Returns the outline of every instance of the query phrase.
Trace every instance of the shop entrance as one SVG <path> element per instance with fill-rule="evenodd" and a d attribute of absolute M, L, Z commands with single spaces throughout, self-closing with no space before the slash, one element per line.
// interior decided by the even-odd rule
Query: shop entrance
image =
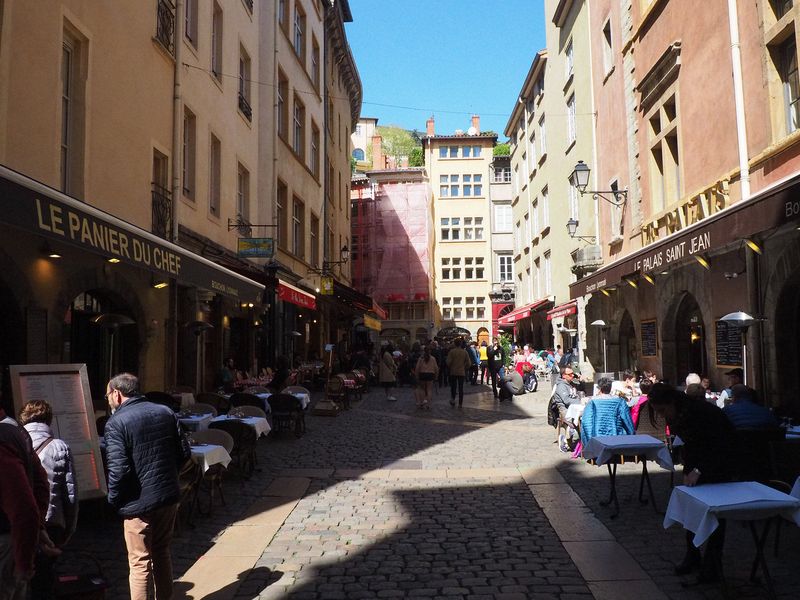
<path fill-rule="evenodd" d="M 2 396 L 0 404 L 10 415 L 14 413 L 11 391 L 11 385 L 8 366 L 12 364 L 26 364 L 24 327 L 25 321 L 18 305 L 10 289 L 0 282 L 0 329 L 3 333 L 0 337 L 0 376 L 0 392 Z"/>
<path fill-rule="evenodd" d="M 630 313 L 626 310 L 623 314 L 620 322 L 619 331 L 619 363 L 620 371 L 625 370 L 636 370 L 638 367 L 638 355 L 636 334 L 633 322 Z"/>
<path fill-rule="evenodd" d="M 796 271 L 794 275 L 785 284 L 778 298 L 774 319 L 775 325 L 775 356 L 779 359 L 780 367 L 776 369 L 777 379 L 776 394 L 780 399 L 780 412 L 795 419 L 796 423 L 800 416 L 800 350 L 797 340 L 800 335 L 800 271 Z"/>
<path fill-rule="evenodd" d="M 677 383 L 681 384 L 688 373 L 694 373 L 703 374 L 707 373 L 707 360 L 705 348 L 705 335 L 702 314 L 695 298 L 690 294 L 686 294 L 680 304 L 676 316 L 676 355 Z"/>

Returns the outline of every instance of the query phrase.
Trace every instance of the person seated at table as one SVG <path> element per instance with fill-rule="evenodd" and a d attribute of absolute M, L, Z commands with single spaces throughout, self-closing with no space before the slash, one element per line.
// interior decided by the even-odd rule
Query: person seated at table
<path fill-rule="evenodd" d="M 692 383 L 686 387 L 685 391 L 686 395 L 693 399 L 702 401 L 706 401 L 706 397 L 705 388 L 699 383 Z"/>
<path fill-rule="evenodd" d="M 728 383 L 727 387 L 722 390 L 716 401 L 718 408 L 724 408 L 731 400 L 731 391 L 733 386 L 744 383 L 744 371 L 740 368 L 735 368 L 725 373 Z"/>
<path fill-rule="evenodd" d="M 624 398 L 629 407 L 633 405 L 640 395 L 635 374 L 629 370 L 623 372 L 621 381 L 612 381 L 612 393 Z"/>
<path fill-rule="evenodd" d="M 743 384 L 736 384 L 731 389 L 731 402 L 722 410 L 736 429 L 765 428 L 774 428 L 779 425 L 773 414 L 765 407 L 758 403 L 757 394 L 755 390 Z"/>
<path fill-rule="evenodd" d="M 683 484 L 690 487 L 707 483 L 729 482 L 734 479 L 734 465 L 731 459 L 734 454 L 734 428 L 730 421 L 719 408 L 708 402 L 699 402 L 667 384 L 656 383 L 648 395 L 648 412 L 651 423 L 655 427 L 655 413 L 664 418 L 672 434 L 679 436 L 683 441 Z M 720 520 L 718 528 L 709 538 L 704 556 L 692 542 L 694 535 L 691 531 L 686 530 L 686 552 L 682 562 L 675 567 L 676 575 L 684 575 L 699 569 L 700 573 L 699 584 L 719 581 L 725 532 L 725 520 Z"/>
<path fill-rule="evenodd" d="M 234 358 L 227 358 L 217 375 L 216 382 L 216 387 L 228 391 L 233 391 L 233 386 L 234 382 L 237 378 L 236 376 L 237 372 L 235 368 Z"/>
<path fill-rule="evenodd" d="M 288 385 L 289 373 L 288 362 L 284 356 L 277 356 L 275 363 L 275 370 L 271 381 L 270 386 L 275 393 L 279 393 Z"/>
<path fill-rule="evenodd" d="M 591 438 L 604 435 L 633 435 L 635 430 L 630 410 L 625 401 L 619 396 L 611 393 L 613 383 L 611 379 L 603 377 L 598 380 L 599 394 L 593 397 L 586 406 L 581 419 L 580 432 L 581 442 L 584 447 Z"/>
<path fill-rule="evenodd" d="M 648 400 L 648 395 L 652 388 L 653 382 L 649 379 L 642 379 L 639 383 L 640 395 L 636 400 L 636 402 L 630 408 L 632 421 L 635 429 L 638 428 L 639 419 L 643 408 Z"/>
<path fill-rule="evenodd" d="M 699 374 L 695 373 L 690 373 L 686 375 L 685 384 L 686 389 L 687 387 L 693 384 L 701 384 L 702 379 Z"/>
<path fill-rule="evenodd" d="M 580 402 L 575 380 L 575 372 L 571 366 L 566 366 L 559 369 L 560 376 L 555 380 L 551 401 L 557 411 L 561 420 L 567 422 L 566 414 L 569 406 Z M 563 452 L 570 452 L 570 442 L 572 437 L 573 431 L 569 430 L 569 440 L 567 434 L 559 434 L 559 449 Z"/>

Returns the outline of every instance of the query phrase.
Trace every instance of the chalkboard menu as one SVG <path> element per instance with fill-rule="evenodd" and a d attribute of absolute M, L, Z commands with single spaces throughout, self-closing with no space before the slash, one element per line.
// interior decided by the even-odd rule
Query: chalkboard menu
<path fill-rule="evenodd" d="M 733 327 L 722 321 L 715 321 L 716 329 L 715 333 L 716 345 L 716 364 L 726 366 L 742 366 L 742 334 L 739 328 Z"/>
<path fill-rule="evenodd" d="M 641 329 L 641 355 L 644 356 L 652 357 L 657 355 L 657 328 L 655 319 L 648 321 L 642 321 L 640 325 Z"/>
<path fill-rule="evenodd" d="M 108 493 L 101 457 L 87 372 L 86 364 L 51 364 L 47 365 L 10 365 L 10 371 L 16 412 L 19 413 L 23 405 L 29 401 L 40 400 L 48 402 L 52 408 L 53 416 L 51 428 L 56 438 L 63 439 L 70 447 L 73 456 L 79 499 L 103 497 Z"/>

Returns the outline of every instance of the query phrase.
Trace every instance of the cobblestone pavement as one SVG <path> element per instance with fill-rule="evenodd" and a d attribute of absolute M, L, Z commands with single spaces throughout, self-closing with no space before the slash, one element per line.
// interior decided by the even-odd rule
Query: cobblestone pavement
<path fill-rule="evenodd" d="M 723 598 L 717 586 L 685 587 L 672 571 L 684 550 L 684 530 L 662 527 L 663 516 L 637 501 L 640 467 L 623 464 L 617 472 L 622 514 L 615 520 L 600 502 L 608 493 L 607 471 L 559 453 L 544 419 L 549 384 L 542 391 L 502 403 L 494 401 L 489 387 L 466 385 L 464 408 L 451 408 L 447 391 L 441 389 L 430 411 L 415 409 L 410 388 L 396 390 L 397 402 L 387 402 L 381 389 L 373 391 L 337 417 L 308 416 L 306 436 L 271 438 L 259 444 L 259 471 L 247 482 L 232 476 L 225 484 L 227 506 L 216 506 L 212 517 L 197 517 L 194 528 L 184 527 L 174 540 L 175 577 L 221 564 L 229 570 L 228 579 L 210 594 L 196 595 L 179 581 L 178 590 L 189 597 L 224 598 L 500 598 Z M 69 565 L 85 550 L 98 557 L 113 586 L 107 598 L 127 598 L 127 566 L 120 523 L 100 508 L 85 513 L 64 561 Z M 753 549 L 749 531 L 732 522 L 726 539 L 725 564 L 730 597 L 764 598 L 764 587 L 747 582 Z M 800 584 L 800 529 L 791 525 L 782 527 L 779 558 L 773 557 L 770 538 L 768 560 L 779 596 L 793 599 Z M 296 487 L 273 529 L 232 527 L 270 502 L 276 488 Z M 236 560 L 234 551 L 218 562 L 208 560 L 234 530 L 246 533 L 240 545 L 258 544 L 254 558 Z M 664 510 L 669 494 L 669 474 L 656 468 L 652 475 L 659 510 Z"/>

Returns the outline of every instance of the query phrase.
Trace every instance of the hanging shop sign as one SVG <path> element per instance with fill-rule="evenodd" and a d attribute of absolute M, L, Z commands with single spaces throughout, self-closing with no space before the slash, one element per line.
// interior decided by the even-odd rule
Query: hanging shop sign
<path fill-rule="evenodd" d="M 237 245 L 237 256 L 244 258 L 272 258 L 274 255 L 274 242 L 273 238 L 265 238 L 238 238 Z"/>
<path fill-rule="evenodd" d="M 277 290 L 279 299 L 294 304 L 303 308 L 312 309 L 312 310 L 316 309 L 316 299 L 313 295 L 303 291 L 296 287 L 281 280 L 279 280 Z"/>
<path fill-rule="evenodd" d="M 319 293 L 325 296 L 333 296 L 333 277 L 328 277 L 327 275 L 323 277 L 320 277 L 319 284 Z"/>
<path fill-rule="evenodd" d="M 382 328 L 380 320 L 374 318 L 364 314 L 363 321 L 364 326 L 370 329 L 377 331 L 381 331 Z"/>

